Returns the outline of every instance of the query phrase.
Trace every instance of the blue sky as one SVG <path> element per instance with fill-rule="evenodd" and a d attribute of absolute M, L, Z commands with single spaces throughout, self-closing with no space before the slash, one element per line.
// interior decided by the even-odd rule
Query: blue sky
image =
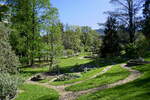
<path fill-rule="evenodd" d="M 100 27 L 96 24 L 98 23 L 102 23 L 105 22 L 107 16 L 104 13 L 104 12 L 112 9 L 112 5 L 110 4 L 109 3 L 110 0 L 51 0 L 52 5 L 57 8 L 58 8 L 59 12 L 60 19 L 64 24 L 75 25 L 84 26 L 86 25 L 92 27 L 94 29 L 96 29 Z"/>

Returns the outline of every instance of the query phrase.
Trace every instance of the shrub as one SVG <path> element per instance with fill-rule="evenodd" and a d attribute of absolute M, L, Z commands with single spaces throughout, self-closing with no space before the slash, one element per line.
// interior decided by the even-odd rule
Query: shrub
<path fill-rule="evenodd" d="M 66 51 L 66 56 L 70 57 L 73 56 L 75 55 L 73 54 L 75 54 L 73 50 L 69 49 L 67 50 Z"/>
<path fill-rule="evenodd" d="M 129 58 L 137 58 L 138 57 L 137 50 L 137 45 L 136 47 L 135 43 L 131 43 L 127 45 L 126 44 L 125 51 L 125 56 Z"/>
<path fill-rule="evenodd" d="M 59 65 L 54 65 L 52 69 L 51 68 L 52 71 L 50 72 L 56 73 L 58 76 L 60 74 L 60 70 L 61 70 Z"/>
<path fill-rule="evenodd" d="M 27 57 L 20 57 L 19 59 L 20 63 L 25 65 L 29 60 L 29 58 Z"/>
<path fill-rule="evenodd" d="M 0 76 L 0 100 L 9 100 L 13 98 L 13 96 L 14 98 L 17 92 L 17 88 L 21 83 L 20 79 L 15 76 L 10 76 L 9 74 L 5 73 L 1 73 Z"/>
<path fill-rule="evenodd" d="M 137 41 L 136 46 L 137 44 L 137 52 L 139 57 L 144 57 L 145 56 L 147 51 L 149 48 L 149 41 L 147 39 L 144 39 Z"/>
<path fill-rule="evenodd" d="M 1 22 L 0 25 L 0 71 L 2 71 L 12 73 L 16 73 L 17 71 L 17 67 L 20 65 L 18 57 L 17 58 L 14 52 L 13 52 L 11 47 L 9 43 L 8 34 L 10 32 L 6 31 L 8 30 Z"/>
<path fill-rule="evenodd" d="M 129 58 L 134 58 L 141 57 L 145 56 L 147 50 L 149 46 L 149 45 L 148 41 L 144 38 L 143 39 L 135 41 L 134 43 L 131 43 L 127 45 L 126 44 L 125 53 L 126 51 L 125 55 Z"/>

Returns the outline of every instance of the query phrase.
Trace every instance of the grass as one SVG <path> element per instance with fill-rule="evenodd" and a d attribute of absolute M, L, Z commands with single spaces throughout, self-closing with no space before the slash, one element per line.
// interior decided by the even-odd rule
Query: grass
<path fill-rule="evenodd" d="M 95 93 L 89 94 L 84 95 L 78 98 L 77 100 L 150 100 L 150 64 L 146 64 L 148 65 L 142 65 L 134 67 L 133 68 L 137 70 L 138 70 L 143 73 L 141 77 L 141 78 L 138 79 L 132 82 L 128 83 L 124 85 L 118 86 L 110 89 L 102 90 L 104 91 L 99 91 Z M 149 58 L 148 60 L 150 60 Z"/>
<path fill-rule="evenodd" d="M 118 64 L 117 66 L 113 66 L 109 71 L 104 74 L 90 80 L 88 80 L 84 82 L 74 85 L 71 86 L 66 88 L 66 90 L 71 91 L 77 91 L 86 90 L 92 88 L 98 87 L 103 85 L 112 83 L 125 78 L 131 73 L 127 71 L 129 70 L 121 68 Z M 93 100 L 92 98 L 91 100 Z"/>
<path fill-rule="evenodd" d="M 44 67 L 40 67 L 34 68 L 30 67 L 32 68 L 21 68 L 20 76 L 24 77 L 23 78 L 27 79 L 32 76 L 39 73 L 46 72 L 49 70 L 48 66 Z"/>
<path fill-rule="evenodd" d="M 85 80 L 89 78 L 102 71 L 104 68 L 96 68 L 92 70 L 87 72 L 83 72 L 81 77 L 79 78 L 66 81 L 52 82 L 49 84 L 54 85 L 61 85 L 73 83 L 79 81 Z"/>
<path fill-rule="evenodd" d="M 38 81 L 40 83 L 47 83 L 53 79 L 51 78 L 48 78 Z"/>
<path fill-rule="evenodd" d="M 92 59 L 81 59 L 79 58 L 83 56 L 83 54 L 79 55 L 81 56 L 77 56 L 68 58 L 64 58 L 58 59 L 60 68 L 62 72 L 70 72 L 71 67 L 72 68 L 79 67 L 80 65 L 89 63 L 93 61 Z M 85 55 L 84 54 L 84 56 L 85 56 Z"/>
<path fill-rule="evenodd" d="M 120 63 L 124 61 L 125 60 L 121 60 L 121 58 L 112 58 L 111 62 L 110 59 L 104 59 L 100 58 L 96 59 L 80 59 L 80 57 L 89 56 L 90 54 L 86 52 L 87 53 L 82 53 L 78 56 L 76 56 L 68 58 L 58 58 L 58 62 L 60 63 L 58 63 L 60 67 L 60 71 L 63 73 L 70 73 L 70 69 L 78 67 L 81 65 L 85 64 L 94 65 L 101 67 L 108 66 L 106 65 L 111 65 L 113 62 L 118 63 Z M 24 77 L 26 79 L 36 74 L 44 72 L 48 72 L 49 71 L 49 67 L 47 66 L 43 67 L 38 67 L 32 68 L 34 67 L 21 68 L 21 72 L 20 76 Z"/>
<path fill-rule="evenodd" d="M 21 86 L 21 88 L 20 88 L 23 92 L 19 94 L 15 100 L 59 100 L 59 96 L 57 92 L 52 89 L 46 88 L 42 86 L 27 84 L 23 84 L 25 85 Z"/>
<path fill-rule="evenodd" d="M 89 63 L 94 60 L 90 59 L 79 59 L 80 57 L 88 55 L 87 53 L 82 53 L 78 56 L 67 58 L 58 58 L 59 64 L 61 71 L 62 72 L 70 72 L 70 69 L 75 67 L 79 67 L 79 65 Z M 49 71 L 49 67 L 47 66 L 43 67 L 34 67 L 36 68 L 31 67 L 25 68 L 21 68 L 21 74 L 20 75 L 26 79 L 36 74 L 44 72 L 48 72 Z"/>

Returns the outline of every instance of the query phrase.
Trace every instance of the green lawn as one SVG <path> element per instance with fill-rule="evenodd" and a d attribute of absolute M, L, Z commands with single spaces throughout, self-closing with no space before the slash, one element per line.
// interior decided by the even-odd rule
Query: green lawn
<path fill-rule="evenodd" d="M 93 61 L 92 59 L 79 59 L 80 57 L 88 55 L 88 53 L 82 53 L 78 56 L 67 58 L 58 58 L 59 63 L 58 63 L 60 67 L 62 72 L 69 72 L 71 68 L 78 67 L 79 67 L 80 64 L 84 64 L 89 63 Z M 25 78 L 28 78 L 36 74 L 44 72 L 48 72 L 49 70 L 49 66 L 44 66 L 46 67 L 38 67 L 34 68 L 30 67 L 26 68 L 21 68 L 21 74 L 20 75 Z"/>
<path fill-rule="evenodd" d="M 95 75 L 96 74 L 101 72 L 105 67 L 101 68 L 96 68 L 90 71 L 84 73 L 83 71 L 82 76 L 82 77 L 75 79 L 66 81 L 52 82 L 49 84 L 54 85 L 61 85 L 73 83 L 79 81 L 85 80 Z"/>
<path fill-rule="evenodd" d="M 49 69 L 47 65 L 46 67 L 42 67 L 34 68 L 30 67 L 32 68 L 21 68 L 20 76 L 24 78 L 25 80 L 34 75 L 40 73 L 44 72 L 48 72 Z"/>
<path fill-rule="evenodd" d="M 62 71 L 65 72 L 70 72 L 70 69 L 73 68 L 78 67 L 82 64 L 86 64 L 91 62 L 94 60 L 90 59 L 86 59 L 86 58 L 81 59 L 79 58 L 86 55 L 81 54 L 81 55 L 73 57 L 68 58 L 64 58 L 58 59 L 59 63 L 59 65 Z"/>
<path fill-rule="evenodd" d="M 88 89 L 97 87 L 107 84 L 112 83 L 125 78 L 131 73 L 127 71 L 129 70 L 127 70 L 122 68 L 118 65 L 117 66 L 113 66 L 109 71 L 104 74 L 90 80 L 88 80 L 84 82 L 74 85 L 71 86 L 66 88 L 66 90 L 71 91 L 79 91 Z M 91 100 L 93 100 L 92 98 Z"/>
<path fill-rule="evenodd" d="M 52 89 L 46 88 L 42 86 L 28 84 L 24 84 L 20 89 L 22 90 L 22 93 L 19 94 L 15 100 L 59 100 L 59 96 L 57 92 Z"/>
<path fill-rule="evenodd" d="M 77 100 L 150 100 L 150 64 L 146 64 L 148 65 L 143 65 L 134 67 L 134 69 L 138 70 L 143 73 L 141 78 L 138 79 L 132 82 L 128 83 L 124 85 L 118 86 L 114 88 L 108 89 L 101 91 L 99 91 L 95 93 L 84 95 L 78 98 Z"/>

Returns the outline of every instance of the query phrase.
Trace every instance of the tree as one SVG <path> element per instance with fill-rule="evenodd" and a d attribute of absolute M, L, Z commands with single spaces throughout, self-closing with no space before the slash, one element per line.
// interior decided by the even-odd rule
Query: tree
<path fill-rule="evenodd" d="M 9 23 L 11 23 L 11 27 L 13 30 L 10 35 L 10 41 L 12 48 L 16 53 L 19 56 L 21 63 L 27 63 L 28 65 L 29 61 L 28 57 L 29 45 L 30 41 L 29 41 L 30 23 L 29 24 L 31 18 L 30 17 L 31 13 L 30 12 L 31 10 L 29 6 L 29 1 L 28 0 L 24 0 L 20 1 L 19 0 L 15 0 L 11 2 L 8 0 L 9 1 L 8 4 L 11 5 L 9 9 L 11 9 L 10 15 L 11 13 L 11 19 Z"/>
<path fill-rule="evenodd" d="M 80 27 L 76 27 L 74 33 L 72 34 L 74 38 L 72 38 L 73 48 L 73 49 L 75 52 L 76 53 L 80 52 L 81 50 L 81 39 L 80 39 L 82 32 Z"/>
<path fill-rule="evenodd" d="M 49 39 L 48 45 L 51 47 L 49 47 L 50 61 L 50 66 L 49 70 L 50 72 L 52 68 L 53 69 L 57 66 L 56 63 L 57 63 L 56 59 L 58 56 L 62 56 L 63 51 L 62 38 L 61 28 L 58 23 L 53 24 L 50 28 L 50 31 L 48 35 L 49 35 L 48 38 L 49 36 L 48 40 Z"/>
<path fill-rule="evenodd" d="M 20 65 L 19 60 L 16 56 L 14 52 L 13 52 L 9 43 L 8 33 L 9 33 L 8 29 L 1 23 L 0 24 L 0 64 L 1 62 L 0 67 L 0 71 L 4 72 L 13 73 L 17 73 L 17 67 L 21 66 Z"/>
<path fill-rule="evenodd" d="M 92 44 L 92 29 L 90 27 L 86 26 L 82 27 L 82 33 L 81 40 L 84 47 L 84 51 L 90 51 L 90 47 Z"/>
<path fill-rule="evenodd" d="M 42 25 L 41 29 L 43 32 L 43 36 L 44 34 L 43 38 L 45 47 L 45 54 L 43 55 L 45 55 L 48 62 L 49 59 L 50 54 L 49 56 L 50 53 L 50 44 L 49 46 L 50 42 L 50 38 L 49 34 L 51 33 L 50 30 L 51 32 L 51 28 L 54 23 L 59 22 L 58 17 L 58 9 L 51 6 L 51 4 L 49 4 L 49 5 L 46 9 L 45 7 L 45 12 L 43 13 L 45 13 L 42 17 Z M 62 28 L 61 23 L 58 23 L 60 26 Z M 63 31 L 62 29 L 60 30 Z"/>
<path fill-rule="evenodd" d="M 66 25 L 65 30 L 66 31 L 62 34 L 63 40 L 63 44 L 66 50 L 67 48 L 69 50 L 70 49 L 74 51 L 76 53 L 81 51 L 81 38 L 80 40 L 81 32 L 81 28 L 77 26 L 70 26 Z"/>
<path fill-rule="evenodd" d="M 73 50 L 76 53 L 83 51 L 82 50 L 90 52 L 95 52 L 95 53 L 97 52 L 99 48 L 101 43 L 100 44 L 101 39 L 100 41 L 100 35 L 95 31 L 90 28 L 91 27 L 85 26 L 80 27 L 78 26 L 72 26 L 66 25 L 65 30 L 62 36 L 63 38 L 63 44 L 66 50 L 69 51 Z"/>
<path fill-rule="evenodd" d="M 105 34 L 103 42 L 101 49 L 101 56 L 104 57 L 111 57 L 112 56 L 113 57 L 118 55 L 120 50 L 120 46 L 117 33 L 117 23 L 115 18 L 111 16 L 109 17 L 108 17 L 105 27 L 105 31 L 104 32 Z"/>
<path fill-rule="evenodd" d="M 111 0 L 111 3 L 114 3 L 119 5 L 121 7 L 119 8 L 118 8 L 116 12 L 109 12 L 109 14 L 110 14 L 117 17 L 120 21 L 125 26 L 127 27 L 130 39 L 130 43 L 133 43 L 135 38 L 136 27 L 136 23 L 138 22 L 139 17 L 137 17 L 137 16 L 139 12 L 142 7 L 142 4 L 143 0 Z"/>
<path fill-rule="evenodd" d="M 42 44 L 41 38 L 41 34 L 40 33 L 44 30 L 43 27 L 46 21 L 52 21 L 53 17 L 54 14 L 52 13 L 56 10 L 52 10 L 55 8 L 52 8 L 49 0 L 13 0 L 15 1 L 7 0 L 2 0 L 5 1 L 8 5 L 12 5 L 10 7 L 11 17 L 10 24 L 11 22 L 11 27 L 13 30 L 10 35 L 10 42 L 12 46 L 12 48 L 16 53 L 19 57 L 21 62 L 32 66 L 34 64 L 34 60 L 38 55 L 40 56 L 42 48 L 40 45 Z M 51 18 L 48 18 L 49 17 Z"/>
<path fill-rule="evenodd" d="M 149 41 L 150 39 L 150 0 L 145 0 L 143 12 L 144 19 L 143 32 L 145 36 Z"/>
<path fill-rule="evenodd" d="M 102 40 L 100 35 L 95 31 L 93 31 L 92 38 L 92 42 L 91 49 L 92 53 L 97 54 L 99 54 L 99 50 L 100 50 L 102 44 Z"/>
<path fill-rule="evenodd" d="M 0 4 L 0 22 L 4 21 L 5 20 L 8 9 L 8 7 L 9 6 Z"/>

